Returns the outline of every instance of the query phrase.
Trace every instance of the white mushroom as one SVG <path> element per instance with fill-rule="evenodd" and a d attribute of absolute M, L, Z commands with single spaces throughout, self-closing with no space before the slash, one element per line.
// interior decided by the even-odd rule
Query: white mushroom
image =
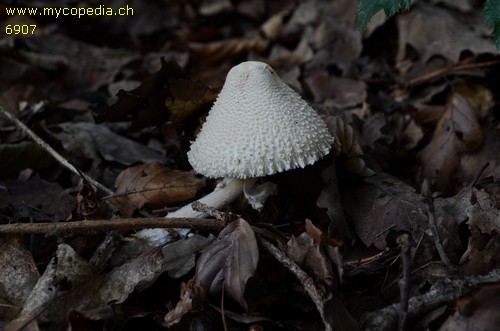
<path fill-rule="evenodd" d="M 201 131 L 188 152 L 188 158 L 195 171 L 211 178 L 228 177 L 247 179 L 269 175 L 312 164 L 329 152 L 333 139 L 323 121 L 311 107 L 293 90 L 281 80 L 269 65 L 259 62 L 251 61 L 239 64 L 230 70 L 223 88 L 212 108 Z"/>
<path fill-rule="evenodd" d="M 329 152 L 334 139 L 331 135 L 325 123 L 309 105 L 291 88 L 283 82 L 269 65 L 261 62 L 250 61 L 241 63 L 230 70 L 217 100 L 212 107 L 198 136 L 191 146 L 188 156 L 189 161 L 195 171 L 207 177 L 216 178 L 226 177 L 225 186 L 204 197 L 201 202 L 213 207 L 219 208 L 235 199 L 243 192 L 255 208 L 261 207 L 271 190 L 271 184 L 258 188 L 253 185 L 255 178 L 273 174 L 296 168 L 301 168 L 314 163 Z M 172 217 L 195 217 L 199 214 L 191 214 L 189 205 L 167 216 Z"/>
<path fill-rule="evenodd" d="M 199 201 L 215 208 L 220 208 L 234 200 L 244 192 L 254 207 L 259 207 L 270 193 L 272 187 L 269 183 L 260 189 L 252 186 L 256 178 L 310 165 L 329 153 L 334 139 L 321 118 L 295 91 L 283 82 L 269 65 L 261 62 L 251 61 L 242 63 L 230 69 L 225 83 L 204 124 L 196 140 L 192 143 L 188 158 L 195 171 L 207 177 L 227 179 L 213 191 Z M 165 240 L 162 236 L 168 232 L 163 229 L 147 229 L 136 234 L 148 238 L 150 246 L 159 245 Z M 193 210 L 190 204 L 174 212 L 170 213 L 165 217 L 201 217 L 205 215 Z"/>

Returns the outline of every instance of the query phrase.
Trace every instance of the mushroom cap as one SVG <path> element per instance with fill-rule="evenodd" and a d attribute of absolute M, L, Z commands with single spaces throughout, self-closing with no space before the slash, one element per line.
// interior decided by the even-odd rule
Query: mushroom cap
<path fill-rule="evenodd" d="M 199 134 L 191 146 L 188 156 L 189 161 L 195 171 L 205 176 L 214 178 L 223 177 L 249 178 L 269 175 L 315 163 L 319 159 L 329 153 L 334 139 L 321 118 L 295 91 L 282 81 L 270 66 L 262 62 L 251 61 L 242 63 L 230 69 L 225 83 L 216 101 L 213 105 Z"/>

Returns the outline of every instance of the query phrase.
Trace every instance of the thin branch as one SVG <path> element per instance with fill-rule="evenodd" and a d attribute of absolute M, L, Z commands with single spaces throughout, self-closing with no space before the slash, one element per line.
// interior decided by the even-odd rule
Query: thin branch
<path fill-rule="evenodd" d="M 485 275 L 468 277 L 438 284 L 432 289 L 426 293 L 418 296 L 413 297 L 409 300 L 408 313 L 408 321 L 413 321 L 433 310 L 438 308 L 443 305 L 447 304 L 467 294 L 473 289 L 479 285 L 489 283 L 500 282 L 500 269 L 496 269 Z M 368 331 L 375 330 L 379 331 L 392 330 L 397 326 L 400 309 L 400 305 L 396 303 L 379 310 L 367 313 L 360 318 L 363 326 L 363 330 Z"/>
<path fill-rule="evenodd" d="M 91 220 L 70 222 L 48 223 L 24 223 L 6 224 L 0 225 L 0 234 L 45 234 L 49 236 L 57 236 L 65 234 L 84 233 L 90 233 L 110 231 L 124 231 L 148 228 L 186 228 L 211 231 L 223 230 L 224 222 L 212 219 L 188 218 L 131 218 L 129 219 Z"/>
<path fill-rule="evenodd" d="M 83 177 L 87 181 L 108 195 L 112 195 L 114 191 L 112 191 L 92 178 L 80 171 L 70 163 L 62 156 L 49 145 L 44 141 L 30 129 L 22 122 L 6 110 L 0 105 L 0 112 L 12 122 L 21 130 L 25 133 L 42 148 L 54 158 L 58 162 L 63 166 L 75 174 Z"/>
<path fill-rule="evenodd" d="M 409 81 L 407 85 L 413 86 L 421 84 L 434 79 L 439 78 L 445 75 L 466 70 L 473 69 L 477 69 L 491 66 L 496 65 L 500 62 L 497 58 L 496 60 L 482 62 L 476 63 L 460 63 L 452 66 L 448 66 L 431 72 L 415 78 Z"/>
<path fill-rule="evenodd" d="M 325 299 L 316 286 L 312 278 L 304 271 L 291 259 L 287 256 L 280 250 L 272 244 L 266 240 L 262 238 L 257 238 L 262 247 L 267 251 L 276 259 L 281 263 L 297 277 L 304 288 L 314 303 L 323 321 L 326 330 L 331 330 L 331 326 L 325 321 L 324 311 Z"/>
<path fill-rule="evenodd" d="M 435 218 L 434 200 L 432 196 L 432 193 L 428 179 L 424 179 L 422 186 L 421 192 L 424 202 L 427 202 L 428 209 L 426 212 L 428 219 L 429 227 L 431 231 L 435 246 L 439 255 L 441 260 L 449 272 L 455 269 L 454 268 L 445 252 L 444 248 L 439 237 L 439 233 Z"/>
<path fill-rule="evenodd" d="M 406 327 L 406 322 L 408 310 L 409 294 L 410 285 L 411 253 L 411 248 L 415 245 L 413 240 L 408 233 L 404 233 L 397 238 L 397 242 L 400 248 L 403 272 L 402 277 L 399 282 L 400 288 L 400 313 L 398 327 L 399 331 L 404 331 Z"/>

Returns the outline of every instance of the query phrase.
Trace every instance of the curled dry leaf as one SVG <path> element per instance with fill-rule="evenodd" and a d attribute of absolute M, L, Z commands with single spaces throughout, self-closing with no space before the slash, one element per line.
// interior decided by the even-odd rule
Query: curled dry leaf
<path fill-rule="evenodd" d="M 10 303 L 10 305 L 1 305 L 0 310 L 0 319 L 5 320 L 9 320 L 15 317 L 19 312 L 19 308 L 23 305 L 29 294 L 39 278 L 39 274 L 33 258 L 28 250 L 24 248 L 20 238 L 11 237 L 13 238 L 3 238 L 0 242 L 0 266 L 1 264 L 0 273 L 0 302 L 5 303 Z"/>
<path fill-rule="evenodd" d="M 466 17 L 453 11 L 434 6 L 419 4 L 406 14 L 397 16 L 399 36 L 399 48 L 397 56 L 398 60 L 401 61 L 408 56 L 408 44 L 413 46 L 419 56 L 419 59 L 423 64 L 436 55 L 442 55 L 453 63 L 457 63 L 463 51 L 467 50 L 472 51 L 476 54 L 485 53 L 496 53 L 495 45 L 492 39 L 482 37 L 487 33 L 483 24 L 474 24 L 473 20 L 481 19 L 474 15 Z M 447 42 L 435 42 L 439 40 Z"/>
<path fill-rule="evenodd" d="M 14 175 L 27 168 L 37 169 L 49 166 L 54 163 L 54 159 L 37 144 L 32 142 L 22 142 L 17 144 L 0 144 L 0 159 L 2 159 L 2 163 L 0 165 L 0 173 L 2 177 L 9 175 Z"/>
<path fill-rule="evenodd" d="M 270 44 L 268 40 L 257 39 L 253 38 L 254 39 L 233 39 L 220 41 L 216 41 L 208 43 L 190 43 L 189 48 L 196 57 L 203 59 L 204 63 L 217 63 L 224 59 L 231 58 L 240 54 L 252 51 L 259 53 L 265 52 L 268 48 Z"/>
<path fill-rule="evenodd" d="M 321 288 L 324 292 L 328 292 L 340 281 L 334 271 L 334 267 L 332 262 L 325 253 L 321 243 L 316 241 L 309 233 L 304 232 L 297 237 L 294 236 L 287 242 L 286 251 L 287 256 L 308 272 L 316 281 L 321 283 Z M 315 232 L 320 230 L 315 228 L 309 220 L 309 229 L 314 228 Z M 316 236 L 314 232 L 312 236 Z"/>
<path fill-rule="evenodd" d="M 396 231 L 401 230 L 414 231 L 427 226 L 427 217 L 425 213 L 427 206 L 413 188 L 394 177 L 384 173 L 364 179 L 368 184 L 353 185 L 346 190 L 344 196 L 344 207 L 347 213 L 352 219 L 356 233 L 367 247 L 374 245 L 379 249 L 383 250 L 386 246 L 385 238 L 388 230 L 391 229 Z M 422 236 L 414 234 L 417 241 Z"/>
<path fill-rule="evenodd" d="M 166 270 L 169 276 L 173 278 L 177 278 L 183 276 L 195 266 L 196 262 L 195 258 L 197 253 L 213 241 L 213 236 L 208 238 L 198 235 L 194 235 L 188 238 L 178 240 L 163 247 L 162 252 L 165 258 Z"/>
<path fill-rule="evenodd" d="M 4 183 L 5 191 L 1 196 L 0 203 L 0 214 L 11 215 L 13 221 L 22 218 L 28 218 L 39 221 L 48 220 L 55 222 L 62 220 L 67 220 L 71 218 L 71 214 L 77 204 L 74 197 L 64 194 L 63 190 L 59 184 L 50 182 L 40 178 L 39 176 L 35 174 L 25 181 L 19 179 L 15 181 L 6 180 Z"/>
<path fill-rule="evenodd" d="M 189 117 L 196 111 L 212 103 L 218 94 L 218 90 L 209 89 L 203 82 L 196 80 L 191 80 L 179 65 L 172 61 L 166 61 L 162 57 L 160 69 L 141 83 L 137 88 L 129 91 L 120 90 L 117 95 L 118 101 L 110 107 L 108 111 L 96 117 L 97 124 L 106 121 L 114 122 L 119 121 L 132 121 L 130 130 L 137 131 L 146 127 L 156 126 L 169 120 L 179 122 Z"/>
<path fill-rule="evenodd" d="M 476 331 L 480 331 L 497 330 L 500 323 L 499 306 L 500 286 L 498 283 L 494 285 L 485 286 L 472 296 L 459 299 L 456 304 L 458 307 L 457 311 L 445 321 L 439 330 L 442 331 L 455 331 L 459 330 Z"/>
<path fill-rule="evenodd" d="M 244 298 L 244 294 L 246 283 L 251 276 L 255 273 L 259 257 L 259 252 L 256 239 L 252 228 L 244 219 L 241 218 L 231 223 L 221 231 L 216 241 L 203 251 L 197 263 L 195 285 L 204 293 L 209 292 L 213 294 L 219 293 L 223 287 L 225 292 L 239 303 L 243 307 L 247 310 L 247 304 Z"/>
<path fill-rule="evenodd" d="M 460 177 L 463 178 L 465 182 L 469 183 L 473 181 L 478 174 L 478 170 L 486 167 L 482 172 L 482 178 L 492 177 L 495 182 L 500 178 L 500 154 L 497 152 L 500 151 L 500 129 L 484 129 L 484 142 L 482 146 L 475 151 L 468 153 L 461 153 L 460 158 Z"/>
<path fill-rule="evenodd" d="M 436 191 L 446 192 L 451 189 L 453 183 L 452 178 L 458 168 L 460 153 L 465 152 L 472 151 L 478 148 L 483 142 L 483 131 L 478 121 L 476 111 L 462 95 L 454 93 L 450 100 L 446 111 L 438 123 L 433 136 L 429 143 L 421 152 L 419 157 L 421 165 L 422 176 L 434 183 Z"/>
<path fill-rule="evenodd" d="M 325 184 L 325 185 L 316 201 L 316 205 L 320 208 L 326 208 L 326 213 L 331 222 L 328 226 L 328 233 L 333 237 L 343 240 L 347 238 L 352 238 L 352 234 L 346 221 L 343 212 L 340 193 L 338 187 L 338 183 L 336 173 L 336 167 L 334 162 L 322 171 L 321 176 Z"/>
<path fill-rule="evenodd" d="M 480 233 L 479 229 L 475 228 L 471 228 L 471 235 L 468 239 L 467 249 L 461 257 L 460 260 L 460 271 L 465 275 L 470 275 L 485 274 L 494 269 L 500 267 L 500 241 L 498 235 L 494 236 Z"/>
<path fill-rule="evenodd" d="M 138 286 L 151 283 L 159 273 L 163 271 L 165 266 L 165 259 L 159 250 L 154 250 L 140 256 L 103 275 L 98 273 L 96 269 L 81 257 L 69 246 L 61 243 L 58 247 L 56 255 L 51 261 L 24 303 L 20 318 L 28 316 L 35 317 L 41 322 L 50 323 L 52 329 L 64 329 L 68 322 L 67 317 L 70 311 L 94 309 L 125 301 L 129 295 Z"/>
<path fill-rule="evenodd" d="M 112 162 L 117 162 L 124 165 L 129 165 L 140 162 L 151 162 L 155 161 L 162 162 L 166 161 L 165 156 L 131 139 L 125 137 L 114 132 L 106 126 L 85 122 L 78 122 L 76 123 L 68 122 L 59 124 L 53 128 L 55 132 L 53 134 L 61 143 L 69 155 L 79 158 L 84 157 L 94 161 L 93 168 L 99 168 L 102 159 Z"/>
<path fill-rule="evenodd" d="M 24 303 L 24 307 L 20 314 L 20 317 L 25 316 L 38 317 L 40 322 L 50 322 L 55 324 L 64 325 L 66 322 L 66 314 L 72 306 L 77 306 L 79 302 L 73 302 L 69 305 L 68 298 L 67 291 L 73 289 L 86 283 L 88 284 L 91 277 L 96 275 L 96 270 L 88 263 L 78 256 L 74 250 L 69 246 L 65 244 L 59 245 L 55 256 L 49 263 L 43 275 L 41 276 Z M 82 295 L 83 300 L 86 297 Z"/>
<path fill-rule="evenodd" d="M 117 178 L 115 183 L 116 193 L 112 200 L 119 208 L 123 215 L 130 217 L 134 211 L 145 206 L 152 208 L 159 208 L 185 201 L 193 199 L 198 191 L 205 186 L 205 180 L 195 177 L 194 172 L 186 172 L 170 169 L 157 162 L 126 168 Z"/>
<path fill-rule="evenodd" d="M 354 134 L 353 128 L 340 117 L 336 116 L 323 115 L 322 117 L 331 133 L 335 139 L 333 150 L 336 155 L 343 154 L 345 155 L 345 159 L 344 168 L 350 172 L 362 176 L 370 176 L 374 174 L 373 170 L 372 170 L 366 166 L 364 161 L 362 158 L 363 152 Z"/>
<path fill-rule="evenodd" d="M 195 289 L 193 279 L 188 282 L 181 287 L 181 297 L 175 308 L 169 311 L 164 317 L 163 326 L 169 327 L 178 323 L 185 314 L 190 312 L 197 301 L 198 297 L 198 293 Z"/>
<path fill-rule="evenodd" d="M 473 195 L 472 200 L 476 203 L 471 203 L 469 207 L 467 207 L 466 212 L 469 218 L 467 222 L 470 228 L 474 227 L 479 229 L 481 233 L 496 234 L 500 233 L 500 211 L 496 202 L 487 191 L 473 189 Z"/>

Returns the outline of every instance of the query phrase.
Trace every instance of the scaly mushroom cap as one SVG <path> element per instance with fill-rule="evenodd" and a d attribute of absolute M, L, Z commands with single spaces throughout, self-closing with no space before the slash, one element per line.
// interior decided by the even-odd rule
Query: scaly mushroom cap
<path fill-rule="evenodd" d="M 241 63 L 230 70 L 225 83 L 204 124 L 196 140 L 192 143 L 188 158 L 195 171 L 205 176 L 214 178 L 223 177 L 249 178 L 269 175 L 315 163 L 319 159 L 329 153 L 334 140 L 323 121 L 312 108 L 293 90 L 281 80 L 269 65 L 260 62 L 250 61 Z"/>

